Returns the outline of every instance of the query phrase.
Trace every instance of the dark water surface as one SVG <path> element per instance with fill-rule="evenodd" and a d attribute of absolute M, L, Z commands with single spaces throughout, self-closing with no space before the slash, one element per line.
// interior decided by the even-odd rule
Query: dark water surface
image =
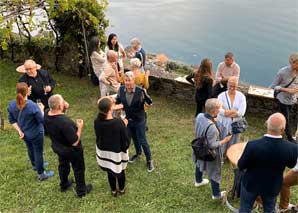
<path fill-rule="evenodd" d="M 118 36 L 121 43 L 125 46 L 129 45 L 130 39 L 136 36 L 140 38 L 145 50 L 152 53 L 164 53 L 170 58 L 190 64 L 199 64 L 202 58 L 209 57 L 213 62 L 214 70 L 216 70 L 217 64 L 223 60 L 223 56 L 227 51 L 231 51 L 235 54 L 237 63 L 241 66 L 241 81 L 266 86 L 271 83 L 278 69 L 288 64 L 288 57 L 291 52 L 298 51 L 298 0 L 284 0 L 280 1 L 260 0 L 244 1 L 236 0 L 126 0 L 110 0 L 109 8 L 107 13 L 110 23 L 108 33 L 115 32 Z"/>

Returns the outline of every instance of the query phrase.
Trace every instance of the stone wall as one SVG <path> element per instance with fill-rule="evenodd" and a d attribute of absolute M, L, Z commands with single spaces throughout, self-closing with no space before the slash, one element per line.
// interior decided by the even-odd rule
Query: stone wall
<path fill-rule="evenodd" d="M 162 96 L 173 98 L 185 101 L 187 105 L 187 103 L 194 103 L 194 98 L 195 90 L 194 86 L 188 83 L 183 82 L 172 79 L 154 75 L 154 71 L 150 77 L 150 86 L 149 93 L 151 89 L 151 91 Z M 269 115 L 272 113 L 277 111 L 277 106 L 274 99 L 270 98 L 254 96 L 248 94 L 249 85 L 245 84 L 239 84 L 239 90 L 244 93 L 247 99 L 247 112 L 252 113 L 260 113 L 265 115 Z M 297 114 L 297 104 L 292 110 L 293 113 Z"/>

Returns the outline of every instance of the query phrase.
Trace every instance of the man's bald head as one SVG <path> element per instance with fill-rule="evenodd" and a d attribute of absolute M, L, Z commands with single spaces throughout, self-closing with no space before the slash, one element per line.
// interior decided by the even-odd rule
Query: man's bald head
<path fill-rule="evenodd" d="M 31 59 L 27 59 L 24 63 L 24 67 L 26 72 L 29 76 L 34 77 L 37 75 L 37 65 L 35 61 Z"/>
<path fill-rule="evenodd" d="M 107 53 L 107 57 L 108 61 L 112 63 L 117 61 L 117 53 L 115 51 L 111 50 L 110 49 Z"/>
<path fill-rule="evenodd" d="M 269 117 L 266 122 L 267 126 L 267 132 L 270 134 L 277 135 L 281 135 L 283 132 L 285 128 L 286 124 L 286 120 L 284 116 L 280 113 L 275 113 L 270 116 Z"/>
<path fill-rule="evenodd" d="M 56 95 L 52 95 L 49 99 L 48 101 L 49 107 L 52 110 L 63 110 L 64 108 L 64 101 L 63 97 L 59 94 L 54 94 Z"/>

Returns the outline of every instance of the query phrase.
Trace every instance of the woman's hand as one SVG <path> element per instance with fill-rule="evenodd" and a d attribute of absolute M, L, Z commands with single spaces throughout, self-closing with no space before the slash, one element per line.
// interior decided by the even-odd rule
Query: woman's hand
<path fill-rule="evenodd" d="M 231 140 L 232 136 L 233 135 L 229 135 L 227 136 L 222 140 L 220 142 L 221 145 L 225 144 Z"/>
<path fill-rule="evenodd" d="M 40 102 L 38 103 L 37 104 L 37 105 L 42 113 L 43 111 L 44 113 L 44 105 Z"/>

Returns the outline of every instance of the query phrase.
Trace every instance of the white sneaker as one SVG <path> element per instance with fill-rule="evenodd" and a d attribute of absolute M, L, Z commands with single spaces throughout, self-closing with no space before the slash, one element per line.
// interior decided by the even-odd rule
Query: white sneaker
<path fill-rule="evenodd" d="M 288 208 L 286 209 L 290 210 L 296 208 L 296 205 L 289 203 L 288 206 Z"/>
<path fill-rule="evenodd" d="M 212 200 L 222 200 L 226 193 L 226 191 L 221 191 L 221 195 L 219 196 L 213 196 L 212 194 Z"/>
<path fill-rule="evenodd" d="M 203 179 L 202 182 L 198 183 L 195 181 L 195 185 L 194 183 L 195 187 L 197 187 L 202 186 L 208 184 L 209 182 L 209 180 L 207 179 Z"/>

